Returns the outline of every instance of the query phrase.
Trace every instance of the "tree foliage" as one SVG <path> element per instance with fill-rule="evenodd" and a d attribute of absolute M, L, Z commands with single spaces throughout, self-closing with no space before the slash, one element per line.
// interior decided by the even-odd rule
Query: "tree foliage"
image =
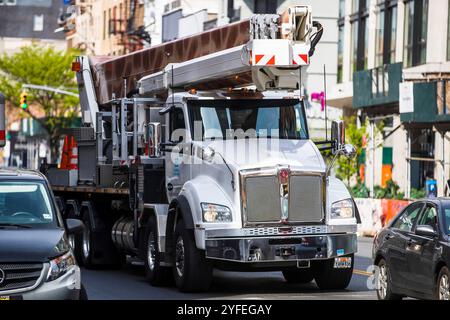
<path fill-rule="evenodd" d="M 23 116 L 33 117 L 48 134 L 52 153 L 52 162 L 57 156 L 58 140 L 62 133 L 62 129 L 70 126 L 76 117 L 79 117 L 79 101 L 77 97 L 55 93 L 56 92 L 31 89 L 26 89 L 28 96 L 27 101 L 30 106 L 25 110 L 20 109 L 19 102 L 23 84 L 30 84 L 46 86 L 75 92 L 77 87 L 74 73 L 71 70 L 71 64 L 74 58 L 79 52 L 73 50 L 59 51 L 49 46 L 44 47 L 35 45 L 23 47 L 16 53 L 9 56 L 5 54 L 0 57 L 0 90 L 4 95 L 13 109 L 19 109 Z"/>

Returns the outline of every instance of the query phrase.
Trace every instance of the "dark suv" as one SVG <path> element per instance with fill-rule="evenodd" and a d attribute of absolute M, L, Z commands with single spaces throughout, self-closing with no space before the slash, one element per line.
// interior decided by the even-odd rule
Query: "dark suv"
<path fill-rule="evenodd" d="M 68 240 L 68 235 L 83 231 L 83 224 L 78 220 L 68 220 L 64 222 L 60 214 L 52 192 L 45 177 L 38 172 L 19 170 L 0 170 L 0 300 L 21 299 L 87 299 L 86 293 L 81 284 L 80 269 L 77 265 Z"/>
<path fill-rule="evenodd" d="M 377 294 L 379 299 L 400 299 L 404 296 L 419 298 L 449 300 L 450 296 L 450 198 L 436 198 L 434 199 L 420 200 L 410 204 L 399 213 L 388 226 L 381 230 L 374 239 L 373 253 L 374 263 L 378 268 L 376 273 L 377 279 Z"/>

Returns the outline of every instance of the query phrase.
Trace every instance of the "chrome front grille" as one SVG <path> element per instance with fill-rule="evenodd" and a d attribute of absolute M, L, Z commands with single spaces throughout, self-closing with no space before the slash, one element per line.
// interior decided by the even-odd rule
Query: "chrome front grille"
<path fill-rule="evenodd" d="M 245 227 L 281 225 L 292 223 L 297 224 L 303 223 L 312 224 L 320 224 L 324 222 L 325 192 L 325 181 L 323 173 L 291 171 L 285 167 L 281 168 L 267 168 L 246 170 L 240 171 L 240 181 L 242 202 L 243 222 Z M 287 180 L 279 175 L 280 170 L 289 171 L 289 176 Z"/>
<path fill-rule="evenodd" d="M 0 292 L 5 291 L 17 290 L 29 288 L 33 287 L 37 282 L 41 276 L 43 269 L 43 263 L 0 263 Z"/>
<path fill-rule="evenodd" d="M 245 189 L 247 193 L 246 209 L 247 215 L 247 221 L 252 223 L 269 222 L 278 222 L 280 219 L 280 207 L 279 186 L 276 176 L 262 176 L 260 177 L 248 177 L 245 181 Z"/>

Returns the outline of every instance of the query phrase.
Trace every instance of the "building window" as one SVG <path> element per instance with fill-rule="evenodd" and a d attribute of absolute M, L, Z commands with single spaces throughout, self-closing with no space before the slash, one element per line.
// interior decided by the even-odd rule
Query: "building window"
<path fill-rule="evenodd" d="M 339 5 L 339 9 L 338 30 L 338 55 L 337 76 L 337 82 L 342 84 L 343 80 L 343 66 L 344 44 L 344 38 L 345 32 L 344 34 L 345 16 L 345 0 L 340 0 Z"/>
<path fill-rule="evenodd" d="M 117 10 L 117 6 L 114 6 L 113 9 L 113 17 L 111 22 L 112 24 L 113 34 L 116 35 L 118 31 L 118 27 Z"/>
<path fill-rule="evenodd" d="M 410 129 L 409 131 L 411 143 L 410 147 L 411 157 L 418 158 L 424 158 L 424 160 L 410 160 L 410 179 L 411 187 L 417 189 L 422 189 L 425 187 L 427 178 L 433 178 L 435 162 L 434 162 L 435 154 L 435 134 L 432 128 L 422 129 Z M 425 161 L 426 158 L 429 161 Z"/>
<path fill-rule="evenodd" d="M 111 12 L 111 8 L 109 8 L 108 11 L 108 34 L 109 36 L 112 32 L 112 26 L 110 22 L 112 17 Z"/>
<path fill-rule="evenodd" d="M 254 0 L 254 13 L 261 13 L 259 14 L 271 13 L 275 14 L 277 10 L 278 1 L 276 0 Z"/>
<path fill-rule="evenodd" d="M 103 13 L 103 40 L 107 39 L 106 38 L 107 26 L 107 18 L 106 9 Z"/>
<path fill-rule="evenodd" d="M 119 13 L 118 28 L 119 32 L 122 32 L 123 30 L 123 6 L 121 2 L 119 5 Z"/>
<path fill-rule="evenodd" d="M 378 8 L 376 38 L 376 57 L 375 62 L 376 66 L 381 66 L 384 64 L 389 64 L 395 62 L 395 53 L 397 34 L 397 0 L 378 0 Z"/>
<path fill-rule="evenodd" d="M 441 115 L 446 115 L 450 114 L 450 82 L 447 80 L 443 80 L 438 82 L 437 83 L 437 106 L 438 114 Z"/>
<path fill-rule="evenodd" d="M 352 13 L 350 17 L 351 25 L 351 35 L 352 39 L 351 48 L 351 75 L 356 71 L 367 69 L 368 57 L 368 47 L 369 25 L 368 21 L 370 4 L 370 0 L 352 0 Z"/>
<path fill-rule="evenodd" d="M 406 0 L 405 5 L 404 39 L 404 54 L 403 59 L 405 67 L 417 66 L 426 62 L 427 27 L 428 19 L 428 0 Z"/>

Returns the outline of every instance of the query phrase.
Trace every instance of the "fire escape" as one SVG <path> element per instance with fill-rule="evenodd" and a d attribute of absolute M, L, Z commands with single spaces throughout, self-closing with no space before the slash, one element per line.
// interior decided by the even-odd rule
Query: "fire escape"
<path fill-rule="evenodd" d="M 139 5 L 137 0 L 130 0 L 128 8 L 120 6 L 117 14 L 117 7 L 114 7 L 112 11 L 112 16 L 109 22 L 109 28 L 110 34 L 118 36 L 117 45 L 124 47 L 124 53 L 132 52 L 143 48 L 145 43 L 150 44 L 151 42 L 151 38 L 149 34 L 145 29 L 143 22 L 143 5 Z"/>

